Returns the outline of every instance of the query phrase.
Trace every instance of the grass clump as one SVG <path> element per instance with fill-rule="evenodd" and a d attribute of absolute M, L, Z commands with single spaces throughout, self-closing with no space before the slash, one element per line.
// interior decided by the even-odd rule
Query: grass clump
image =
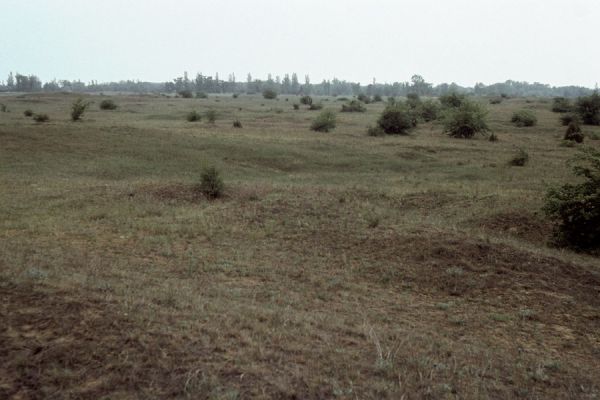
<path fill-rule="evenodd" d="M 233 121 L 233 127 L 236 128 L 241 128 L 243 127 L 241 121 L 236 119 L 236 120 Z"/>
<path fill-rule="evenodd" d="M 196 98 L 203 99 L 209 98 L 208 97 L 208 95 L 204 92 L 197 92 L 196 94 Z"/>
<path fill-rule="evenodd" d="M 421 119 L 426 122 L 430 122 L 436 120 L 439 116 L 441 108 L 439 102 L 432 99 L 428 99 L 420 103 L 418 108 L 418 112 Z"/>
<path fill-rule="evenodd" d="M 373 98 L 372 102 L 374 103 L 377 102 L 382 102 L 383 100 L 381 95 L 377 94 L 378 95 L 374 95 Z"/>
<path fill-rule="evenodd" d="M 439 100 L 443 107 L 448 108 L 457 108 L 467 101 L 465 94 L 460 94 L 456 92 L 451 92 L 446 94 L 439 97 Z"/>
<path fill-rule="evenodd" d="M 5 104 L 1 103 L 0 104 L 0 112 L 8 112 L 8 108 Z"/>
<path fill-rule="evenodd" d="M 564 113 L 573 111 L 573 105 L 569 99 L 562 97 L 555 97 L 553 100 L 551 111 L 557 113 Z"/>
<path fill-rule="evenodd" d="M 329 110 L 323 110 L 312 123 L 310 129 L 314 131 L 323 132 L 328 132 L 336 127 L 336 115 L 333 111 Z"/>
<path fill-rule="evenodd" d="M 42 123 L 49 121 L 49 119 L 50 119 L 48 115 L 44 113 L 40 113 L 42 114 L 35 114 L 33 118 L 35 122 Z"/>
<path fill-rule="evenodd" d="M 342 107 L 341 111 L 344 112 L 362 112 L 366 111 L 366 109 L 363 104 L 363 103 L 357 100 L 352 100 L 346 104 L 343 104 Z"/>
<path fill-rule="evenodd" d="M 569 124 L 565 133 L 564 139 L 570 141 L 572 141 L 578 143 L 582 143 L 584 140 L 584 136 L 581 129 L 580 124 L 574 121 Z"/>
<path fill-rule="evenodd" d="M 585 180 L 581 183 L 575 184 L 567 184 L 560 187 L 550 189 L 546 196 L 543 210 L 548 218 L 555 222 L 554 238 L 556 244 L 570 247 L 580 250 L 596 250 L 600 248 L 600 151 L 592 148 L 588 148 L 581 151 L 580 156 L 569 162 L 575 175 Z"/>
<path fill-rule="evenodd" d="M 493 98 L 489 100 L 489 103 L 493 105 L 501 104 L 503 100 L 502 96 L 497 98 Z"/>
<path fill-rule="evenodd" d="M 374 137 L 385 136 L 385 131 L 379 126 L 368 126 L 367 129 L 367 135 L 370 136 Z"/>
<path fill-rule="evenodd" d="M 311 103 L 308 109 L 313 111 L 315 110 L 319 110 L 323 109 L 323 104 L 321 103 Z"/>
<path fill-rule="evenodd" d="M 34 114 L 32 110 L 30 109 L 28 109 L 23 112 L 25 113 L 23 113 L 25 117 L 32 117 Z"/>
<path fill-rule="evenodd" d="M 194 110 L 194 111 L 189 112 L 186 117 L 187 121 L 190 122 L 196 122 L 200 121 L 202 117 L 201 114 Z"/>
<path fill-rule="evenodd" d="M 379 127 L 387 134 L 408 134 L 409 130 L 410 130 L 417 126 L 417 120 L 414 114 L 405 103 L 390 103 L 384 110 L 377 122 Z"/>
<path fill-rule="evenodd" d="M 471 138 L 477 133 L 483 133 L 489 131 L 487 123 L 487 111 L 479 104 L 465 99 L 458 107 L 453 107 L 446 110 L 443 121 L 444 125 L 444 131 L 450 136 L 456 138 Z"/>
<path fill-rule="evenodd" d="M 106 99 L 102 101 L 99 106 L 101 110 L 116 110 L 118 107 L 116 103 L 112 100 L 108 99 Z"/>
<path fill-rule="evenodd" d="M 596 92 L 589 96 L 580 97 L 576 103 L 576 110 L 580 117 L 583 123 L 589 125 L 600 125 L 600 94 Z"/>
<path fill-rule="evenodd" d="M 313 102 L 313 100 L 311 96 L 305 95 L 300 98 L 300 103 L 304 105 L 311 105 Z"/>
<path fill-rule="evenodd" d="M 529 155 L 528 154 L 525 150 L 521 149 L 519 149 L 516 155 L 509 161 L 509 165 L 516 166 L 525 166 L 527 163 L 529 159 Z"/>
<path fill-rule="evenodd" d="M 201 175 L 200 191 L 204 194 L 207 198 L 212 199 L 218 198 L 222 196 L 224 188 L 224 183 L 222 179 L 218 170 L 213 166 L 204 169 Z"/>
<path fill-rule="evenodd" d="M 193 96 L 192 92 L 189 90 L 183 90 L 178 92 L 178 95 L 183 98 L 192 98 Z"/>
<path fill-rule="evenodd" d="M 497 142 L 499 140 L 496 134 L 495 133 L 491 133 L 488 138 L 489 141 L 492 142 Z"/>
<path fill-rule="evenodd" d="M 77 121 L 81 119 L 84 113 L 89 106 L 90 102 L 85 102 L 82 98 L 78 98 L 72 105 L 71 113 L 71 117 L 72 121 Z"/>
<path fill-rule="evenodd" d="M 207 111 L 206 111 L 205 115 L 207 122 L 213 124 L 216 122 L 217 116 L 217 112 L 214 110 L 209 110 Z"/>
<path fill-rule="evenodd" d="M 566 113 L 560 116 L 560 121 L 563 126 L 567 126 L 571 124 L 571 123 L 575 123 L 580 124 L 581 120 L 578 114 L 574 113 Z"/>
<path fill-rule="evenodd" d="M 293 104 L 293 108 L 294 110 L 298 110 L 300 109 L 300 105 L 295 103 Z"/>
<path fill-rule="evenodd" d="M 266 89 L 262 91 L 263 98 L 268 99 L 276 99 L 278 95 L 276 91 L 272 89 Z"/>
<path fill-rule="evenodd" d="M 371 98 L 368 96 L 362 93 L 357 96 L 357 98 L 358 100 L 366 104 L 372 103 L 371 102 Z"/>
<path fill-rule="evenodd" d="M 514 113 L 511 118 L 511 122 L 518 127 L 531 127 L 537 125 L 537 118 L 534 113 L 528 110 L 519 110 Z"/>

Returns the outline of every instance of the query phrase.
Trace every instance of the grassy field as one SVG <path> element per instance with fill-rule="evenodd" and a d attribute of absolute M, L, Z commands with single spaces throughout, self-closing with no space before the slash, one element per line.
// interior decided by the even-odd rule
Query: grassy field
<path fill-rule="evenodd" d="M 9 109 L 0 118 L 0 398 L 19 399 L 186 399 L 487 399 L 600 399 L 600 259 L 548 246 L 552 228 L 539 210 L 548 187 L 574 180 L 565 162 L 577 154 L 577 148 L 561 146 L 564 129 L 546 99 L 510 99 L 489 107 L 490 125 L 500 141 L 451 139 L 437 123 L 422 124 L 409 136 L 368 137 L 365 128 L 375 123 L 384 103 L 369 104 L 365 113 L 338 113 L 338 128 L 326 134 L 308 130 L 318 111 L 294 110 L 295 95 L 272 100 L 247 95 L 184 99 L 156 96 L 113 96 L 117 111 L 100 111 L 101 96 L 85 97 L 94 102 L 80 122 L 70 122 L 70 106 L 76 97 L 68 94 L 0 96 Z M 225 198 L 209 201 L 196 191 L 203 167 L 216 165 L 226 182 Z M 509 123 L 513 111 L 530 108 L 540 120 L 537 127 L 517 128 Z M 186 122 L 187 112 L 217 110 L 217 123 Z M 520 147 L 530 154 L 525 168 L 507 164 Z M 50 122 L 38 124 L 22 115 L 26 109 L 49 114 Z M 339 110 L 342 102 L 324 97 L 324 107 Z M 584 127 L 584 132 L 600 134 L 599 128 Z M 239 119 L 244 128 L 232 128 L 233 119 Z M 600 141 L 587 140 L 585 144 L 600 148 Z"/>

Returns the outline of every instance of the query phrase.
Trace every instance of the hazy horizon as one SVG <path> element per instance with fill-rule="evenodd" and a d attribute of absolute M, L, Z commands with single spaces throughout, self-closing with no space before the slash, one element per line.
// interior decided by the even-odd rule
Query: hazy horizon
<path fill-rule="evenodd" d="M 376 78 L 378 82 L 408 81 L 414 73 L 435 84 L 455 82 L 463 86 L 472 86 L 479 81 L 488 84 L 510 80 L 546 83 L 555 86 L 577 85 L 593 88 L 600 79 L 600 55 L 593 46 L 594 26 L 600 19 L 600 3 L 590 0 L 576 0 L 567 4 L 555 0 L 499 1 L 483 0 L 473 4 L 467 0 L 431 1 L 373 1 L 367 7 L 355 0 L 319 2 L 313 0 L 289 1 L 259 0 L 249 3 L 240 0 L 167 2 L 162 0 L 120 2 L 113 0 L 90 4 L 66 0 L 30 1 L 0 0 L 3 10 L 0 21 L 0 80 L 5 80 L 9 72 L 36 75 L 45 81 L 60 79 L 107 82 L 131 79 L 162 83 L 187 71 L 192 77 L 198 72 L 227 79 L 228 74 L 234 73 L 238 81 L 245 81 L 249 72 L 257 79 L 297 72 L 301 81 L 307 73 L 313 83 L 335 78 L 367 84 Z"/>

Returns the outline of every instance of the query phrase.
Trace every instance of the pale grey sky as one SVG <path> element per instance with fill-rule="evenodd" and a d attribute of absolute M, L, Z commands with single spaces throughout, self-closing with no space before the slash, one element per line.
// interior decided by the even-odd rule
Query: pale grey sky
<path fill-rule="evenodd" d="M 376 77 L 378 82 L 407 81 L 414 74 L 422 74 L 429 83 L 453 82 L 471 86 L 477 82 L 492 83 L 510 79 L 542 82 L 557 85 L 580 85 L 592 87 L 600 80 L 600 53 L 599 48 L 600 0 L 287 0 L 0 0 L 0 80 L 5 80 L 10 71 L 38 75 L 45 81 L 53 78 L 107 81 L 126 79 L 165 81 L 188 71 L 192 75 L 201 72 L 226 78 L 229 73 L 235 73 L 238 80 L 245 80 L 248 72 L 259 78 L 295 72 L 303 79 L 304 74 L 309 74 L 313 83 L 331 77 L 367 83 Z"/>

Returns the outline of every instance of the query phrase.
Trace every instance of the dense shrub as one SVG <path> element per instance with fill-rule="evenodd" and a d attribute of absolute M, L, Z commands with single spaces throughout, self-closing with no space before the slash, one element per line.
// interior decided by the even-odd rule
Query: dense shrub
<path fill-rule="evenodd" d="M 113 110 L 117 109 L 117 105 L 116 104 L 113 100 L 107 99 L 106 99 L 101 102 L 99 107 L 100 107 L 101 110 Z"/>
<path fill-rule="evenodd" d="M 379 136 L 384 136 L 385 134 L 384 130 L 379 126 L 368 126 L 367 129 L 367 135 L 376 137 Z"/>
<path fill-rule="evenodd" d="M 459 107 L 450 108 L 446 110 L 443 118 L 444 130 L 449 136 L 457 138 L 471 138 L 477 133 L 481 133 L 489 131 L 487 123 L 487 112 L 477 103 L 465 99 Z"/>
<path fill-rule="evenodd" d="M 525 150 L 521 149 L 519 149 L 519 150 L 515 156 L 509 161 L 509 164 L 513 166 L 525 166 L 527 163 L 529 159 L 529 155 L 528 154 Z"/>
<path fill-rule="evenodd" d="M 242 124 L 241 121 L 237 120 L 234 120 L 233 123 L 233 127 L 236 128 L 242 128 Z"/>
<path fill-rule="evenodd" d="M 34 114 L 32 110 L 28 109 L 24 111 L 24 116 L 27 117 L 32 117 Z"/>
<path fill-rule="evenodd" d="M 200 191 L 207 197 L 210 199 L 221 197 L 224 188 L 224 184 L 222 179 L 218 171 L 215 167 L 209 167 L 204 169 L 201 175 Z"/>
<path fill-rule="evenodd" d="M 76 121 L 80 120 L 88 106 L 89 106 L 89 103 L 84 101 L 82 98 L 78 98 L 72 105 L 71 114 L 71 120 Z"/>
<path fill-rule="evenodd" d="M 278 95 L 276 91 L 272 89 L 267 89 L 263 90 L 262 94 L 265 99 L 276 99 Z"/>
<path fill-rule="evenodd" d="M 358 100 L 366 104 L 372 103 L 371 102 L 371 98 L 368 96 L 362 93 L 357 96 L 357 98 Z"/>
<path fill-rule="evenodd" d="M 208 98 L 208 95 L 204 92 L 197 92 L 196 95 L 196 97 L 200 99 L 204 99 Z"/>
<path fill-rule="evenodd" d="M 584 140 L 584 136 L 581 130 L 580 125 L 576 122 L 574 121 L 569 124 L 565 133 L 564 139 L 567 140 L 573 141 L 577 143 L 582 143 Z"/>
<path fill-rule="evenodd" d="M 519 127 L 529 127 L 537 125 L 537 118 L 533 112 L 526 110 L 521 110 L 516 112 L 512 114 L 511 122 L 515 125 Z"/>
<path fill-rule="evenodd" d="M 406 103 L 411 109 L 415 110 L 421 107 L 421 100 L 418 94 L 412 93 L 408 93 Z"/>
<path fill-rule="evenodd" d="M 189 90 L 181 90 L 183 91 L 179 91 L 178 94 L 180 96 L 183 98 L 192 98 L 193 96 L 192 92 Z"/>
<path fill-rule="evenodd" d="M 8 112 L 8 108 L 5 104 L 1 103 L 0 104 L 0 112 Z"/>
<path fill-rule="evenodd" d="M 43 113 L 41 114 L 35 114 L 33 118 L 35 122 L 41 123 L 49 121 L 49 117 L 47 114 L 43 114 Z"/>
<path fill-rule="evenodd" d="M 323 104 L 321 103 L 313 103 L 309 105 L 309 110 L 321 110 L 323 108 Z"/>
<path fill-rule="evenodd" d="M 323 132 L 327 132 L 334 129 L 336 125 L 336 115 L 333 111 L 329 110 L 324 110 L 316 118 L 311 125 L 311 130 L 316 131 Z"/>
<path fill-rule="evenodd" d="M 186 118 L 188 122 L 196 122 L 200 121 L 202 117 L 201 116 L 197 111 L 192 111 L 187 114 Z"/>
<path fill-rule="evenodd" d="M 378 95 L 374 95 L 372 102 L 382 102 L 382 96 L 377 94 Z"/>
<path fill-rule="evenodd" d="M 501 96 L 500 98 L 493 98 L 489 100 L 490 104 L 494 105 L 501 104 L 503 100 Z"/>
<path fill-rule="evenodd" d="M 366 109 L 363 104 L 363 103 L 357 100 L 352 100 L 348 103 L 342 105 L 342 112 L 362 112 L 366 111 Z"/>
<path fill-rule="evenodd" d="M 426 122 L 434 121 L 438 118 L 440 111 L 440 104 L 436 101 L 432 99 L 428 99 L 422 102 L 421 102 L 420 106 L 418 110 L 419 116 Z"/>
<path fill-rule="evenodd" d="M 210 110 L 206 111 L 205 115 L 207 122 L 212 123 L 210 124 L 215 123 L 215 122 L 217 118 L 217 112 L 214 110 Z"/>
<path fill-rule="evenodd" d="M 552 106 L 551 110 L 554 112 L 559 113 L 569 112 L 573 110 L 573 106 L 569 99 L 567 99 L 563 97 L 555 97 L 553 100 Z"/>
<path fill-rule="evenodd" d="M 406 134 L 417 125 L 417 120 L 414 114 L 405 103 L 395 103 L 393 104 L 389 104 L 384 110 L 377 122 L 378 126 L 387 134 Z"/>
<path fill-rule="evenodd" d="M 497 142 L 499 140 L 496 134 L 495 133 L 491 133 L 488 138 L 489 141 L 492 142 Z"/>
<path fill-rule="evenodd" d="M 442 105 L 447 108 L 457 108 L 461 106 L 467 100 L 465 95 L 454 92 L 451 92 L 446 94 L 439 97 L 439 100 Z"/>
<path fill-rule="evenodd" d="M 597 92 L 589 96 L 581 97 L 577 100 L 576 105 L 576 110 L 582 120 L 584 124 L 593 125 L 600 125 L 600 94 Z"/>
<path fill-rule="evenodd" d="M 298 104 L 293 104 L 293 108 L 294 110 L 298 110 L 300 109 L 300 105 Z"/>
<path fill-rule="evenodd" d="M 577 114 L 573 113 L 566 113 L 560 116 L 560 118 L 561 123 L 563 126 L 567 126 L 573 122 L 580 124 L 581 122 L 580 118 Z"/>
<path fill-rule="evenodd" d="M 300 98 L 300 103 L 304 105 L 311 105 L 313 102 L 313 100 L 311 96 L 305 95 Z"/>
<path fill-rule="evenodd" d="M 590 250 L 600 248 L 600 151 L 592 148 L 583 149 L 581 155 L 571 162 L 574 174 L 585 179 L 582 183 L 574 184 L 567 184 L 561 187 L 551 189 L 547 194 L 543 210 L 548 217 L 556 223 L 554 234 L 557 244 L 569 246 L 581 250 Z"/>
<path fill-rule="evenodd" d="M 234 93 L 233 95 L 232 93 L 232 98 L 236 99 L 240 96 L 239 95 L 238 93 Z"/>

